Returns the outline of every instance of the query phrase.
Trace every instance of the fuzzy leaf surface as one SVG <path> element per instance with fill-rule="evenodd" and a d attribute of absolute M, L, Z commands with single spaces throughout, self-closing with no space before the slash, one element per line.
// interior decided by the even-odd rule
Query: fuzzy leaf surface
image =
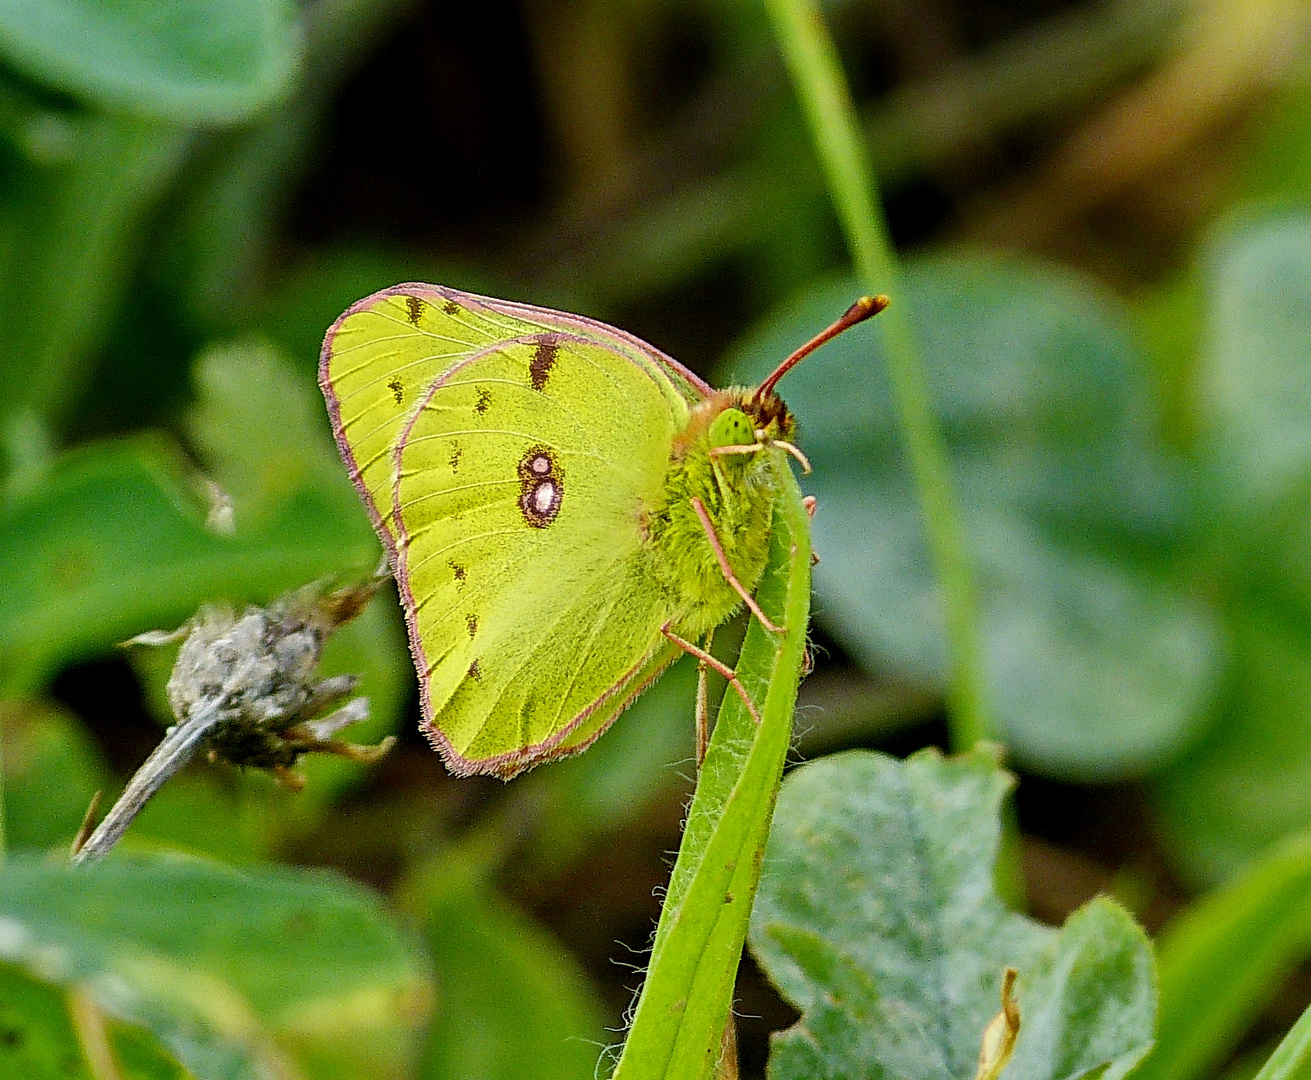
<path fill-rule="evenodd" d="M 1109 1080 L 1125 1075 L 1151 1046 L 1157 992 L 1150 944 L 1127 912 L 1105 898 L 1086 904 L 1058 932 L 1007 910 L 993 890 L 993 868 L 999 840 L 999 804 L 1011 782 L 990 753 L 980 750 L 951 760 L 926 750 L 903 762 L 878 754 L 852 751 L 796 769 L 783 784 L 751 926 L 750 946 L 768 975 L 803 1016 L 796 1026 L 774 1037 L 770 1080 L 852 1077 L 972 1077 L 984 1029 L 1000 1007 L 1000 987 L 1006 966 L 1019 970 L 1016 993 L 1022 1021 L 1007 1080 L 1069 1080 L 1093 1072 Z"/>

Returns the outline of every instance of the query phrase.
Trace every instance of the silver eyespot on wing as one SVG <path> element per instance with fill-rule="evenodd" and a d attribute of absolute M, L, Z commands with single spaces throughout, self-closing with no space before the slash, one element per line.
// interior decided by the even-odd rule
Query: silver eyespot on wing
<path fill-rule="evenodd" d="M 546 528 L 554 522 L 560 511 L 564 495 L 563 478 L 554 454 L 548 447 L 534 446 L 525 453 L 518 466 L 518 473 L 521 485 L 519 507 L 526 523 L 535 528 Z"/>

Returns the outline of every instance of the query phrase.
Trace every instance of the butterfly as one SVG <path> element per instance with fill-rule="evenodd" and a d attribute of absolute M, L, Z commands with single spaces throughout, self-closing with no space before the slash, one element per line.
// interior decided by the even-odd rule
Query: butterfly
<path fill-rule="evenodd" d="M 843 317 L 784 361 L 759 387 L 716 390 L 678 362 L 624 331 L 582 316 L 411 282 L 383 290 L 352 305 L 326 333 L 318 375 L 339 449 L 384 547 L 401 597 L 420 683 L 424 730 L 453 773 L 511 777 L 528 767 L 585 749 L 683 651 L 724 674 L 755 715 L 755 708 L 730 670 L 706 651 L 710 633 L 744 603 L 775 632 L 750 595 L 763 573 L 784 453 L 805 460 L 791 441 L 796 424 L 774 387 L 790 367 L 824 341 L 887 306 L 885 297 L 861 298 Z M 704 715 L 698 710 L 698 745 L 704 753 Z"/>

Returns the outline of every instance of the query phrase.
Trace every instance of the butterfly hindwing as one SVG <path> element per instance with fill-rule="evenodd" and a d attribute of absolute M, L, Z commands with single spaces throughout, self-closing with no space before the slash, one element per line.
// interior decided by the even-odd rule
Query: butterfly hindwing
<path fill-rule="evenodd" d="M 539 760 L 585 745 L 675 654 L 658 632 L 671 613 L 671 598 L 648 567 L 642 541 L 646 512 L 661 499 L 671 440 L 687 422 L 688 399 L 659 369 L 636 364 L 618 349 L 576 334 L 518 328 L 521 332 L 475 351 L 435 378 L 397 434 L 389 515 L 395 523 L 396 568 L 422 684 L 424 714 L 453 770 L 510 775 Z"/>

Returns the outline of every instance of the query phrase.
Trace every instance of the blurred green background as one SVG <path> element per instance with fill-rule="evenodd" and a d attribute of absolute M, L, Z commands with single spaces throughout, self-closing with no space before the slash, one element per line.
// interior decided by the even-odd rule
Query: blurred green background
<path fill-rule="evenodd" d="M 94 789 L 116 790 L 160 737 L 169 656 L 114 645 L 145 630 L 178 626 L 205 600 L 265 601 L 321 575 L 370 571 L 378 546 L 334 451 L 314 377 L 323 330 L 352 300 L 398 281 L 423 280 L 584 312 L 638 333 L 716 382 L 755 379 L 844 308 L 857 291 L 801 118 L 759 6 L 746 0 L 170 0 L 0 0 L 0 700 L 8 845 L 46 850 L 68 843 Z M 1186 901 L 1311 822 L 1311 9 L 1305 0 L 1010 0 L 831 0 L 824 6 L 856 97 L 892 232 L 906 258 L 904 288 L 947 437 L 980 586 L 990 708 L 1015 770 L 1029 907 L 1054 922 L 1098 891 L 1114 891 L 1154 930 Z M 393 595 L 386 595 L 331 645 L 327 668 L 362 673 L 375 715 L 357 742 L 397 732 L 400 746 L 378 767 L 309 761 L 310 787 L 294 797 L 262 777 L 199 764 L 163 791 L 129 836 L 133 846 L 336 868 L 388 893 L 427 943 L 435 992 L 425 1076 L 586 1076 L 629 1002 L 690 787 L 693 671 L 680 664 L 587 755 L 515 781 L 451 780 L 417 733 L 414 680 Z M 816 670 L 802 690 L 797 760 L 860 745 L 902 752 L 945 742 L 940 608 L 874 329 L 863 327 L 831 344 L 782 384 L 816 471 Z M 762 1075 L 766 1033 L 794 1016 L 746 961 L 740 986 L 743 1075 Z M 1293 976 L 1248 1038 L 1257 1043 L 1311 1001 L 1307 970 Z"/>

